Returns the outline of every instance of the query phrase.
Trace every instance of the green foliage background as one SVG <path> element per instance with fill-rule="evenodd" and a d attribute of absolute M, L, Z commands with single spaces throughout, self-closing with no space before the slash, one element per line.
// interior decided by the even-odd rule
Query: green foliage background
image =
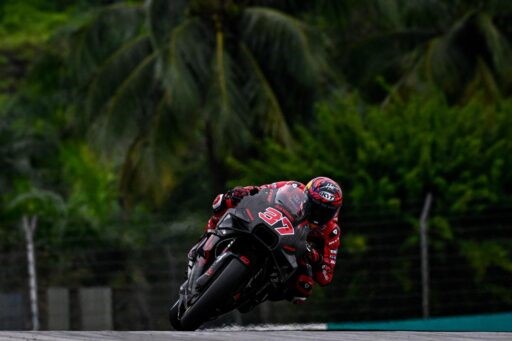
<path fill-rule="evenodd" d="M 367 105 L 356 95 L 332 99 L 317 103 L 314 127 L 297 126 L 296 145 L 292 148 L 283 148 L 269 139 L 265 145 L 262 159 L 241 163 L 233 162 L 243 176 L 231 183 L 265 183 L 277 178 L 296 178 L 304 181 L 318 174 L 325 174 L 342 181 L 350 199 L 347 203 L 351 209 L 363 211 L 370 207 L 399 212 L 412 204 L 420 204 L 429 191 L 436 197 L 436 207 L 448 213 L 478 212 L 488 207 L 498 205 L 510 206 L 510 195 L 511 177 L 507 170 L 510 166 L 512 123 L 509 113 L 512 108 L 510 99 L 491 104 L 485 103 L 477 97 L 462 106 L 450 106 L 440 93 L 434 95 L 413 97 L 404 102 L 395 102 L 385 106 Z"/>
<path fill-rule="evenodd" d="M 343 234 L 341 264 L 348 267 L 333 286 L 317 291 L 313 299 L 318 304 L 328 304 L 325 297 L 342 296 L 340 304 L 370 311 L 381 303 L 363 285 L 377 280 L 374 273 L 382 264 L 372 262 L 387 256 L 371 248 L 391 241 L 378 236 L 380 227 L 397 236 L 399 258 L 389 264 L 390 295 L 418 291 L 418 264 L 410 260 L 418 246 L 418 215 L 428 192 L 434 197 L 430 223 L 434 264 L 448 267 L 452 258 L 463 264 L 466 283 L 454 285 L 454 290 L 477 286 L 500 304 L 477 306 L 476 311 L 511 309 L 512 295 L 506 280 L 512 275 L 511 236 L 491 236 L 463 229 L 475 218 L 509 211 L 512 206 L 512 49 L 512 6 L 506 1 L 314 1 L 158 1 L 81 1 L 5 0 L 0 5 L 0 253 L 7 254 L 23 247 L 22 235 L 18 227 L 22 216 L 38 216 L 38 248 L 59 275 L 42 279 L 47 284 L 106 282 L 112 284 L 146 283 L 142 266 L 128 257 L 153 243 L 161 245 L 180 232 L 190 244 L 200 234 L 214 194 L 233 186 L 293 179 L 305 182 L 321 174 L 340 181 L 346 198 L 341 216 Z M 94 246 L 111 250 L 111 256 L 124 260 L 109 278 L 100 278 L 94 265 L 73 272 L 74 248 Z M 437 313 L 463 313 L 468 311 L 444 308 L 444 283 L 432 287 Z M 505 218 L 492 223 L 510 232 L 511 222 Z M 386 314 L 361 314 L 361 318 L 386 318 Z M 5 290 L 19 283 L 12 279 L 0 285 Z M 396 223 L 379 226 L 382 216 Z M 316 318 L 348 318 L 344 314 Z M 413 316 L 415 311 L 405 311 L 403 317 Z"/>

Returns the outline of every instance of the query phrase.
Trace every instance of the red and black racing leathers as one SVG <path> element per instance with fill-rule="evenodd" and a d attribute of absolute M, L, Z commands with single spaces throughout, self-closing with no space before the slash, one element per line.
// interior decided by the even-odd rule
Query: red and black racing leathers
<path fill-rule="evenodd" d="M 340 230 L 338 222 L 338 213 L 332 219 L 322 226 L 318 228 L 312 229 L 308 237 L 308 241 L 312 247 L 311 251 L 290 284 L 291 296 L 288 298 L 295 303 L 300 303 L 310 296 L 313 285 L 313 278 L 319 285 L 324 286 L 328 284 L 332 281 L 334 268 L 336 264 L 337 255 L 340 244 Z M 278 189 L 286 185 L 294 185 L 304 191 L 305 185 L 299 182 L 293 181 L 280 181 L 271 184 L 267 184 L 259 186 L 253 186 L 237 187 L 223 194 L 219 194 L 214 200 L 212 206 L 214 213 L 206 225 L 206 232 L 213 232 L 220 218 L 227 209 L 235 207 L 244 196 L 257 193 L 260 189 L 269 188 Z M 306 220 L 300 224 L 309 224 Z"/>

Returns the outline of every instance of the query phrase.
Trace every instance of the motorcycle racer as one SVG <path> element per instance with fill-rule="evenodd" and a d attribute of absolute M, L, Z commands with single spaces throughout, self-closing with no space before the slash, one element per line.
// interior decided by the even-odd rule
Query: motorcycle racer
<path fill-rule="evenodd" d="M 291 185 L 304 191 L 308 199 L 303 207 L 304 217 L 299 226 L 308 225 L 311 230 L 308 236 L 309 249 L 306 257 L 302 260 L 296 273 L 290 280 L 288 290 L 284 294 L 285 298 L 296 304 L 304 303 L 311 294 L 315 282 L 322 286 L 328 285 L 332 280 L 338 249 L 340 245 L 340 229 L 338 223 L 338 216 L 343 200 L 343 195 L 340 186 L 332 179 L 325 177 L 317 177 L 305 184 L 291 180 L 272 183 L 259 186 L 252 186 L 236 187 L 224 193 L 217 195 L 212 204 L 213 214 L 206 225 L 204 235 L 200 240 L 190 251 L 188 255 L 190 268 L 194 262 L 197 252 L 202 246 L 208 237 L 214 230 L 219 220 L 229 208 L 234 208 L 245 196 L 254 195 L 262 189 L 278 189 L 284 186 Z"/>

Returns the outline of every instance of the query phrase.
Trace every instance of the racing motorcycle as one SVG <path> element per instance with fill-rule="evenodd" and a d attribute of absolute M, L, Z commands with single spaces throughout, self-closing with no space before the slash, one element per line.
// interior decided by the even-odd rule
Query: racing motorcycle
<path fill-rule="evenodd" d="M 287 288 L 287 282 L 297 269 L 300 260 L 310 248 L 306 240 L 309 232 L 309 226 L 298 224 L 303 216 L 303 208 L 306 201 L 306 195 L 294 185 L 289 185 L 276 189 L 270 188 L 261 190 L 255 195 L 244 197 L 236 208 L 228 209 L 219 221 L 215 230 L 203 243 L 198 246 L 196 258 L 192 267 L 188 272 L 187 279 L 180 287 L 179 298 L 170 308 L 169 319 L 175 330 L 195 330 L 205 323 L 235 309 L 243 313 L 248 311 L 266 300 L 274 301 L 284 299 Z"/>

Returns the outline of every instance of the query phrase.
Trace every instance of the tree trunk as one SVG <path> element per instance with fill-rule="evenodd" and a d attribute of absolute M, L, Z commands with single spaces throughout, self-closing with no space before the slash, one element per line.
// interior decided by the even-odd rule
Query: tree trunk
<path fill-rule="evenodd" d="M 428 249 L 428 220 L 432 199 L 431 192 L 426 197 L 423 209 L 421 214 L 420 221 L 420 237 L 421 259 L 422 288 L 422 306 L 423 318 L 427 318 L 430 316 L 429 297 L 429 277 L 430 277 Z"/>
<path fill-rule="evenodd" d="M 30 300 L 31 311 L 32 317 L 32 329 L 36 331 L 40 329 L 39 322 L 38 302 L 37 289 L 37 283 L 36 262 L 34 248 L 33 238 L 37 225 L 37 216 L 29 217 L 25 215 L 22 218 L 22 228 L 25 234 L 27 249 L 28 270 L 29 278 Z"/>

